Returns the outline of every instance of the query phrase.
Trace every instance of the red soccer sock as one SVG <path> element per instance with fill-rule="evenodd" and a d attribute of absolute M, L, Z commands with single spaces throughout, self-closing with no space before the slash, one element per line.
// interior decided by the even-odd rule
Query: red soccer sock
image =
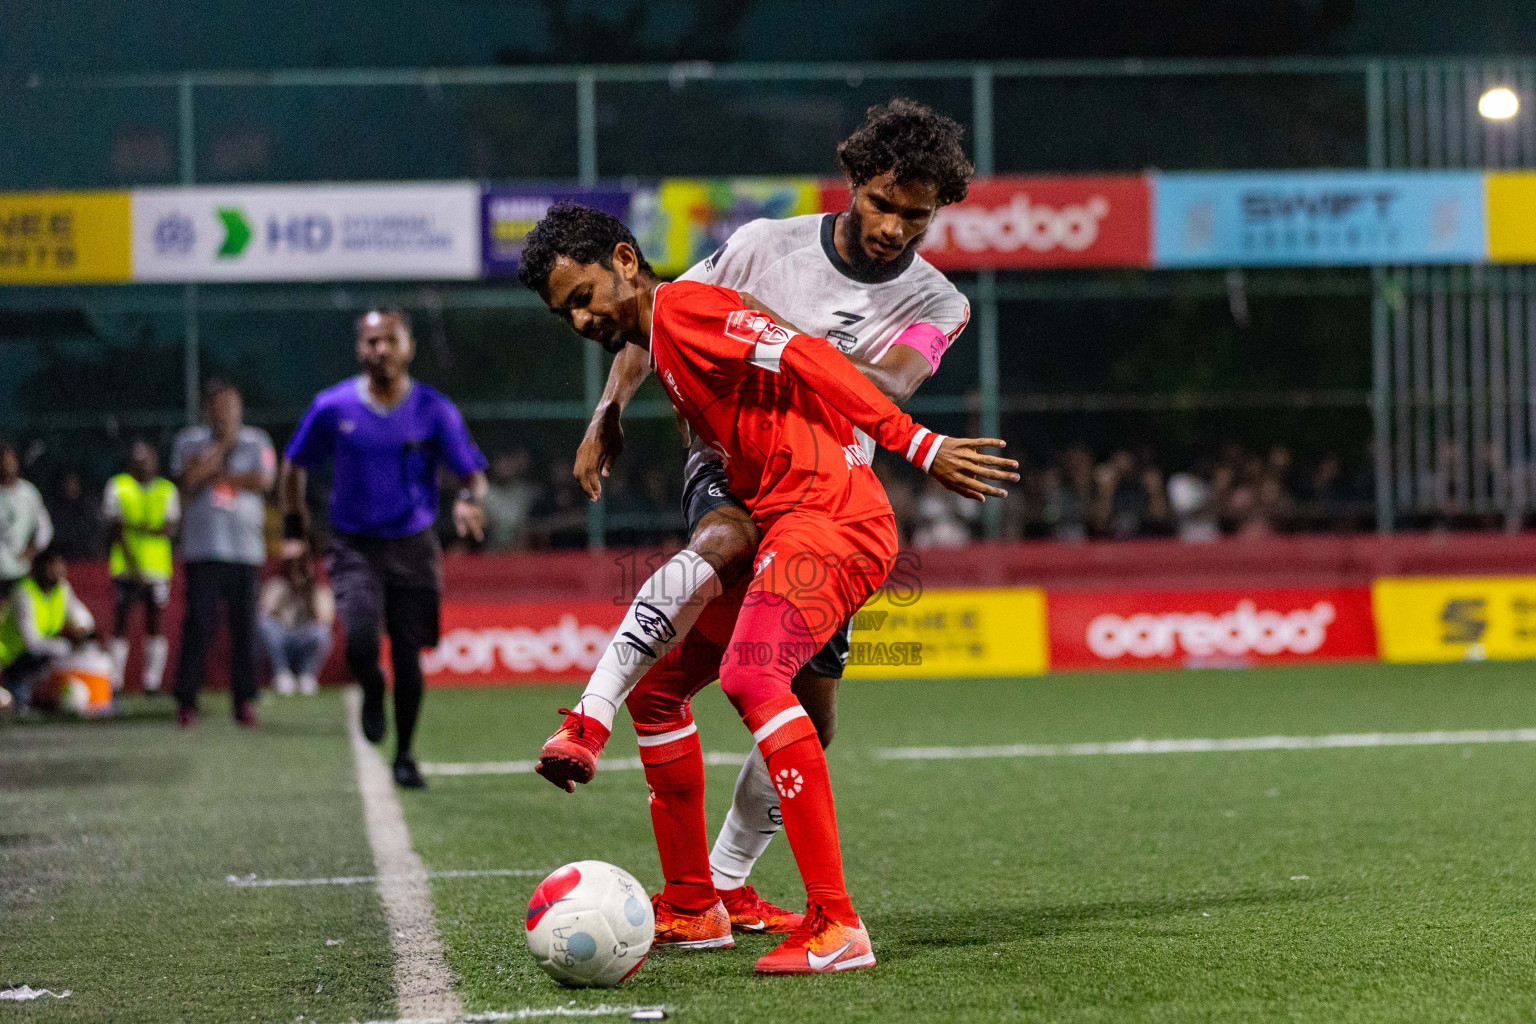
<path fill-rule="evenodd" d="M 799 702 L 791 694 L 767 701 L 744 718 L 765 758 L 770 776 L 778 792 L 784 828 L 807 891 L 808 904 L 820 904 L 830 918 L 840 923 L 853 924 L 858 921 L 845 885 L 833 795 L 825 755 L 814 728 Z"/>
<path fill-rule="evenodd" d="M 665 883 L 662 899 L 683 913 L 705 910 L 718 899 L 710 874 L 704 804 L 704 763 L 696 728 L 690 717 L 684 724 L 673 722 L 657 726 L 636 724 L 640 745 L 640 754 L 650 792 L 650 811 Z"/>

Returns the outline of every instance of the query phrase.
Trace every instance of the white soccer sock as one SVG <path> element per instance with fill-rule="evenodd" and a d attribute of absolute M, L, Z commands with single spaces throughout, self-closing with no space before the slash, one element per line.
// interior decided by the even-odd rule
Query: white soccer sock
<path fill-rule="evenodd" d="M 129 655 L 129 640 L 124 637 L 114 637 L 108 641 L 108 653 L 112 672 L 111 681 L 112 691 L 117 692 L 123 690 L 126 663 Z"/>
<path fill-rule="evenodd" d="M 588 683 L 578 709 L 611 729 L 615 711 L 649 668 L 683 640 L 705 606 L 724 590 L 713 568 L 699 553 L 684 549 L 667 561 L 643 584 Z"/>
<path fill-rule="evenodd" d="M 737 779 L 731 807 L 711 852 L 709 860 L 714 887 L 718 890 L 736 889 L 744 885 L 754 866 L 766 850 L 773 837 L 783 827 L 778 795 L 771 781 L 764 758 L 755 744 Z"/>
<path fill-rule="evenodd" d="M 168 638 L 161 636 L 148 636 L 145 641 L 145 664 L 143 674 L 143 688 L 146 693 L 154 693 L 160 690 L 168 658 L 169 648 Z"/>

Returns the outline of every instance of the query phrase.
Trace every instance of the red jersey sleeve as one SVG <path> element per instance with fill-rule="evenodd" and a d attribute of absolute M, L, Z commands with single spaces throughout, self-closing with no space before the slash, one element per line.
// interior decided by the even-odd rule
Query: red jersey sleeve
<path fill-rule="evenodd" d="M 869 381 L 826 339 L 793 334 L 763 313 L 745 308 L 737 291 L 690 282 L 677 282 L 666 287 L 666 302 L 657 304 L 657 316 L 665 306 L 664 320 L 673 336 L 683 340 L 694 356 L 705 356 L 717 366 L 729 363 L 784 375 L 812 391 L 885 448 L 897 452 L 925 471 L 930 467 L 944 437 L 916 424 Z"/>

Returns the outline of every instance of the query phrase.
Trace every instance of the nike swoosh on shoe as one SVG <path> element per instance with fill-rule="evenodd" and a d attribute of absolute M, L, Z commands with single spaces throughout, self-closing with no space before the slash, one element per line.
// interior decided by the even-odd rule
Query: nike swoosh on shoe
<path fill-rule="evenodd" d="M 814 970 L 819 971 L 823 970 L 832 963 L 852 946 L 853 943 L 851 939 L 833 952 L 822 957 L 807 949 L 807 960 L 810 967 Z"/>

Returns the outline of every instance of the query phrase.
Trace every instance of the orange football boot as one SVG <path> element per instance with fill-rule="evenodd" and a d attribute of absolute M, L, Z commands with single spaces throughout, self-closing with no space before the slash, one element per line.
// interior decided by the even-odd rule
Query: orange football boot
<path fill-rule="evenodd" d="M 764 974 L 789 974 L 828 973 L 873 966 L 876 962 L 868 933 L 861 921 L 854 925 L 840 924 L 829 919 L 819 905 L 812 905 L 801 926 L 775 949 L 757 961 L 756 972 Z"/>
<path fill-rule="evenodd" d="M 754 933 L 791 933 L 803 922 L 804 915 L 781 908 L 764 899 L 749 884 L 736 889 L 719 891 L 719 895 L 729 914 L 733 930 Z"/>
<path fill-rule="evenodd" d="M 684 950 L 721 949 L 734 947 L 730 917 L 722 903 L 718 900 L 705 910 L 691 913 L 679 911 L 664 901 L 659 892 L 652 899 L 655 922 L 654 945 L 672 945 Z"/>
<path fill-rule="evenodd" d="M 559 730 L 547 740 L 542 749 L 539 762 L 534 770 L 557 786 L 573 794 L 576 783 L 587 784 L 595 775 L 599 757 L 611 731 L 594 718 L 566 709 L 559 709 L 566 717 Z"/>

